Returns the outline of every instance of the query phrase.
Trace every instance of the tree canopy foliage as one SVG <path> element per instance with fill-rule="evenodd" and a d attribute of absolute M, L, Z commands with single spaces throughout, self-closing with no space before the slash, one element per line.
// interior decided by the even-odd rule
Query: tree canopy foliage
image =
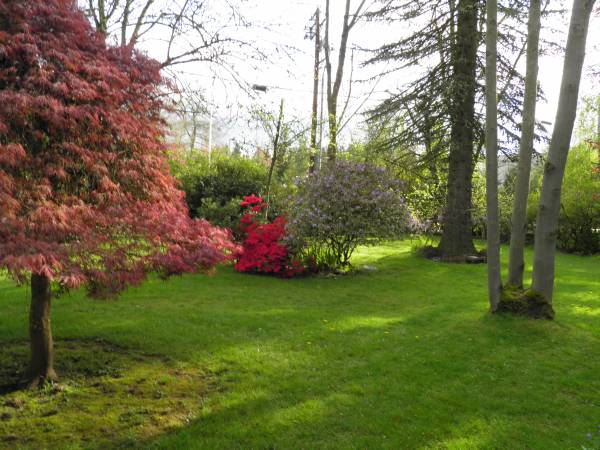
<path fill-rule="evenodd" d="M 95 295 L 110 294 L 140 280 L 148 270 L 156 269 L 168 274 L 205 269 L 224 259 L 231 245 L 226 232 L 212 227 L 206 222 L 189 219 L 183 197 L 169 173 L 161 112 L 165 106 L 161 92 L 162 80 L 157 63 L 136 52 L 124 52 L 119 48 L 107 48 L 103 36 L 93 30 L 84 16 L 71 0 L 27 1 L 2 0 L 0 6 L 0 205 L 3 212 L 0 228 L 0 266 L 5 267 L 16 280 L 24 282 L 30 273 L 46 276 L 68 288 L 87 284 Z"/>

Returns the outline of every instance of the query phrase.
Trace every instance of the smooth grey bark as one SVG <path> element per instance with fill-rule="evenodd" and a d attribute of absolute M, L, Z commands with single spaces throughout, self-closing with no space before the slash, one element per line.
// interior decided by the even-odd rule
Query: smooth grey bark
<path fill-rule="evenodd" d="M 499 220 L 498 191 L 498 132 L 497 75 L 497 0 L 487 0 L 486 8 L 487 12 L 486 22 L 487 26 L 486 41 L 486 192 L 487 214 L 487 259 L 488 293 L 491 311 L 496 312 L 499 303 L 502 286 L 500 267 L 500 243 Z"/>
<path fill-rule="evenodd" d="M 524 259 L 524 252 L 526 233 L 526 225 L 527 203 L 529 192 L 531 165 L 533 150 L 539 64 L 539 40 L 541 24 L 541 0 L 530 0 L 528 27 L 527 59 L 521 140 L 520 141 L 518 166 L 511 223 L 511 231 L 509 255 L 509 265 L 508 284 L 521 288 L 523 284 L 523 276 L 525 264 Z"/>
<path fill-rule="evenodd" d="M 554 282 L 556 244 L 562 182 L 569 150 L 576 114 L 580 83 L 585 56 L 586 44 L 590 18 L 595 0 L 574 0 L 566 49 L 558 107 L 550 146 L 544 170 L 541 195 L 536 224 L 533 279 L 532 289 L 543 294 L 548 302 L 552 302 Z"/>

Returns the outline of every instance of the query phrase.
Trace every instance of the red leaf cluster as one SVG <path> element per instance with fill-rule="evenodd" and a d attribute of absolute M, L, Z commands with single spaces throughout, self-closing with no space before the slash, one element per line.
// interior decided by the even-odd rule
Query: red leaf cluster
<path fill-rule="evenodd" d="M 238 261 L 234 268 L 241 272 L 272 274 L 285 277 L 291 277 L 301 274 L 305 271 L 303 265 L 292 257 L 287 247 L 282 241 L 285 234 L 286 220 L 284 216 L 279 216 L 270 223 L 261 223 L 259 219 L 259 213 L 269 207 L 260 196 L 251 195 L 244 198 L 240 205 L 248 210 L 241 218 L 240 229 L 245 236 L 242 246 L 242 250 L 237 253 Z"/>
<path fill-rule="evenodd" d="M 232 256 L 237 249 L 228 232 L 189 218 L 183 197 L 169 173 L 161 112 L 165 108 L 163 86 L 158 63 L 132 50 L 107 47 L 103 36 L 96 33 L 72 0 L 0 0 L 0 265 L 19 281 L 23 281 L 32 273 L 46 275 L 68 287 L 88 285 L 93 295 L 108 296 L 143 279 L 147 271 L 158 271 L 165 276 L 208 269 Z"/>

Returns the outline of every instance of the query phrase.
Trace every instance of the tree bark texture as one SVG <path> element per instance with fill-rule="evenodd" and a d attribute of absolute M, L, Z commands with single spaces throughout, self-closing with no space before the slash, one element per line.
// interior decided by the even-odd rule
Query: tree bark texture
<path fill-rule="evenodd" d="M 31 353 L 31 357 L 29 371 L 29 387 L 32 388 L 39 386 L 47 381 L 57 381 L 57 376 L 53 366 L 54 352 L 50 318 L 51 306 L 51 295 L 50 280 L 47 276 L 32 274 L 31 279 L 31 300 L 29 326 Z"/>
<path fill-rule="evenodd" d="M 519 288 L 523 288 L 523 276 L 525 264 L 524 257 L 524 252 L 526 233 L 526 217 L 534 139 L 538 73 L 539 41 L 541 22 L 541 0 L 531 0 L 529 9 L 528 28 L 527 57 L 522 129 L 519 151 L 519 156 L 511 225 L 508 284 Z"/>
<path fill-rule="evenodd" d="M 350 7 L 351 0 L 346 0 L 343 24 L 339 49 L 338 54 L 338 60 L 335 77 L 332 76 L 331 51 L 329 44 L 330 28 L 330 0 L 326 0 L 325 19 L 325 27 L 324 48 L 327 77 L 327 93 L 329 136 L 329 142 L 327 151 L 327 155 L 329 163 L 334 163 L 337 156 L 337 139 L 338 129 L 337 102 L 343 78 L 344 68 L 346 57 L 348 41 L 350 32 L 357 22 L 366 0 L 362 0 L 351 18 Z"/>
<path fill-rule="evenodd" d="M 476 89 L 476 61 L 479 38 L 478 31 L 478 22 L 479 0 L 459 0 L 457 7 L 457 19 L 456 40 L 453 45 L 452 58 L 454 76 L 451 97 L 451 140 L 449 156 L 447 202 L 443 222 L 443 233 L 439 248 L 443 259 L 447 261 L 462 261 L 467 256 L 475 253 L 472 235 L 472 178 L 474 166 L 473 156 L 475 95 Z"/>
<path fill-rule="evenodd" d="M 548 302 L 552 302 L 554 282 L 556 242 L 562 183 L 576 115 L 579 90 L 585 54 L 590 17 L 595 0 L 574 0 L 566 49 L 558 107 L 551 141 L 544 172 L 540 201 L 536 223 L 533 278 L 532 289 L 542 293 Z"/>
<path fill-rule="evenodd" d="M 499 219 L 498 190 L 498 154 L 497 121 L 498 110 L 497 97 L 497 0 L 488 0 L 486 5 L 487 11 L 486 58 L 486 192 L 487 214 L 487 258 L 488 294 L 491 312 L 496 312 L 499 303 L 502 286 L 500 267 L 500 242 Z"/>

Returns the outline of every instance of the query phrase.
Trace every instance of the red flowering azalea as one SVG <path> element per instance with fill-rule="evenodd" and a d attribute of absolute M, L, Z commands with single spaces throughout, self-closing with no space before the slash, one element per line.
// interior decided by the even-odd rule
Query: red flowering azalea
<path fill-rule="evenodd" d="M 244 198 L 240 205 L 243 207 L 246 207 L 256 205 L 262 205 L 263 203 L 263 198 L 252 194 L 252 195 L 244 197 Z"/>
<path fill-rule="evenodd" d="M 285 234 L 286 220 L 283 216 L 277 217 L 272 223 L 260 223 L 258 214 L 269 206 L 259 197 L 253 195 L 244 198 L 241 206 L 249 208 L 248 212 L 243 215 L 240 224 L 240 229 L 245 235 L 242 248 L 237 254 L 238 260 L 234 268 L 241 272 L 246 272 L 275 274 L 280 276 L 291 277 L 303 273 L 304 269 L 300 262 L 293 260 L 287 247 L 282 241 Z"/>
<path fill-rule="evenodd" d="M 207 269 L 229 258 L 235 249 L 228 232 L 213 227 L 206 222 L 189 219 L 183 197 L 169 174 L 161 114 L 164 95 L 158 63 L 136 52 L 107 48 L 104 37 L 94 32 L 74 0 L 0 0 L 0 181 L 0 266 L 19 282 L 31 281 L 32 300 L 30 329 L 32 348 L 30 372 L 32 385 L 55 377 L 49 316 L 52 283 L 72 288 L 86 285 L 91 294 L 97 296 L 113 295 L 129 285 L 139 283 L 148 271 L 158 271 L 164 276 Z"/>

